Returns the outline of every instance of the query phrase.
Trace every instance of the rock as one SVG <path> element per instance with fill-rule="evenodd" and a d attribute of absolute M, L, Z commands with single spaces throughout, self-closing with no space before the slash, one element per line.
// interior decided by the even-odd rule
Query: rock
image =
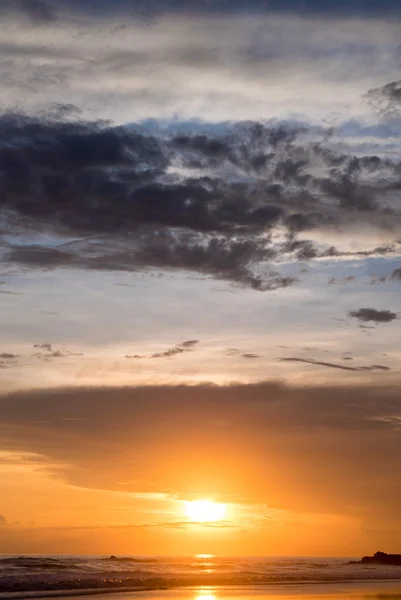
<path fill-rule="evenodd" d="M 378 551 L 372 556 L 365 556 L 359 561 L 351 561 L 347 564 L 371 564 L 390 565 L 401 566 L 401 554 L 387 554 L 383 552 Z"/>

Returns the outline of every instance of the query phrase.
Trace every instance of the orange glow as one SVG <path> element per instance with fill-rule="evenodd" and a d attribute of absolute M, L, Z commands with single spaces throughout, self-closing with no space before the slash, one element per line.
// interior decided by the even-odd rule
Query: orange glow
<path fill-rule="evenodd" d="M 214 522 L 223 520 L 226 512 L 226 504 L 218 503 L 211 500 L 198 500 L 194 501 L 185 501 L 185 514 L 192 522 Z"/>
<path fill-rule="evenodd" d="M 196 600 L 216 600 L 216 596 L 206 590 L 202 590 L 200 591 L 199 591 L 195 599 Z"/>

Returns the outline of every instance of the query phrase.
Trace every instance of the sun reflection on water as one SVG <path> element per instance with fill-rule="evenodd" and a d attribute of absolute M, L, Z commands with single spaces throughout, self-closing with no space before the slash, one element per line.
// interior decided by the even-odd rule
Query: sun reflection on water
<path fill-rule="evenodd" d="M 216 600 L 216 597 L 214 593 L 214 589 L 210 587 L 201 587 L 196 590 L 195 600 Z"/>
<path fill-rule="evenodd" d="M 198 554 L 194 555 L 196 569 L 204 574 L 209 574 L 215 572 L 215 565 L 213 561 L 215 555 L 211 554 Z M 204 599 L 205 594 L 201 591 L 205 588 L 200 588 L 199 593 Z M 206 600 L 214 600 L 214 598 L 206 598 Z"/>

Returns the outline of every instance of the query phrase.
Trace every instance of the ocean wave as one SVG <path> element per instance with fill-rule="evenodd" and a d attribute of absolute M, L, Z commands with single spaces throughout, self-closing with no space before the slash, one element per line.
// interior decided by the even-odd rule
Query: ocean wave
<path fill-rule="evenodd" d="M 295 583 L 333 583 L 337 582 L 401 580 L 401 567 L 393 566 L 352 564 L 346 559 L 292 559 L 280 558 L 264 559 L 258 558 L 190 557 L 186 558 L 120 557 L 112 555 L 108 557 L 84 557 L 70 556 L 66 557 L 28 556 L 0 557 L 0 600 L 23 593 L 25 599 L 30 594 L 46 594 L 57 591 L 57 595 L 71 595 L 77 592 L 94 593 L 99 590 L 106 591 L 166 589 L 183 586 L 195 587 L 200 586 L 265 585 Z"/>

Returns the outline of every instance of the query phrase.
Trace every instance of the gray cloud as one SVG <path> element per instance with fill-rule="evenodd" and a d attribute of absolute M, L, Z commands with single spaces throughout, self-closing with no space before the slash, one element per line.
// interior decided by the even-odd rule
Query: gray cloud
<path fill-rule="evenodd" d="M 99 241 L 97 248 L 78 241 L 75 248 L 70 244 L 56 248 L 49 248 L 37 246 L 14 248 L 9 251 L 6 260 L 22 266 L 49 269 L 58 267 L 80 268 L 98 270 L 135 271 L 150 268 L 163 269 L 174 269 L 194 271 L 232 282 L 238 285 L 261 291 L 283 288 L 293 285 L 297 279 L 290 277 L 285 277 L 267 267 L 261 274 L 254 273 L 253 268 L 257 263 L 268 262 L 274 254 L 262 238 L 246 238 L 235 240 L 221 236 L 211 236 L 159 229 L 153 229 L 143 233 L 139 232 L 133 239 L 127 237 L 116 240 L 108 238 Z"/>
<path fill-rule="evenodd" d="M 49 352 L 53 351 L 52 350 L 52 344 L 48 343 L 44 343 L 40 344 L 35 344 L 34 347 L 35 348 L 46 350 Z"/>
<path fill-rule="evenodd" d="M 179 344 L 178 345 L 168 349 L 165 351 L 153 353 L 150 358 L 161 358 L 170 357 L 187 352 L 192 351 L 192 346 L 195 344 L 191 344 L 188 346 L 189 345 Z"/>
<path fill-rule="evenodd" d="M 58 350 L 53 348 L 52 344 L 48 343 L 44 343 L 40 344 L 35 344 L 34 348 L 44 351 L 42 352 L 37 352 L 32 355 L 39 359 L 47 361 L 53 358 L 62 358 L 72 356 L 83 356 L 83 353 L 77 353 L 65 350 Z"/>
<path fill-rule="evenodd" d="M 401 282 L 401 268 L 398 268 L 394 270 L 391 275 L 391 279 L 396 280 L 400 280 Z"/>
<path fill-rule="evenodd" d="M 354 224 L 357 214 L 359 223 L 401 230 L 401 213 L 390 199 L 395 190 L 398 168 L 396 163 L 374 156 L 358 157 L 341 153 L 302 138 L 305 128 L 252 122 L 227 125 L 219 132 L 158 134 L 132 127 L 115 127 L 107 123 L 59 120 L 75 108 L 65 105 L 56 119 L 35 119 L 17 115 L 4 115 L 0 120 L 0 204 L 11 227 L 15 224 L 21 230 L 34 226 L 36 230 L 50 227 L 61 235 L 85 236 L 83 240 L 50 248 L 40 244 L 28 246 L 9 245 L 5 260 L 29 268 L 78 268 L 127 271 L 147 268 L 191 270 L 262 291 L 287 287 L 295 282 L 294 278 L 281 276 L 268 267 L 271 262 L 294 257 L 299 260 L 348 256 L 365 256 L 398 252 L 395 243 L 371 250 L 341 253 L 333 247 L 298 238 L 298 234 L 335 227 L 345 231 Z M 278 225 L 285 231 L 285 240 L 277 242 L 272 235 Z M 319 176 L 313 173 L 315 163 L 322 165 Z M 182 173 L 173 175 L 170 169 L 178 165 Z M 227 176 L 227 166 L 236 174 Z"/>
<path fill-rule="evenodd" d="M 186 340 L 179 345 L 182 347 L 187 348 L 191 348 L 198 344 L 199 342 L 199 340 Z"/>
<path fill-rule="evenodd" d="M 36 23 L 49 23 L 54 21 L 56 17 L 55 13 L 48 3 L 43 0 L 17 0 L 16 4 Z"/>
<path fill-rule="evenodd" d="M 383 323 L 390 322 L 398 318 L 398 314 L 389 310 L 378 310 L 370 308 L 362 308 L 355 311 L 350 311 L 348 314 L 349 316 L 357 319 L 363 322 L 368 322 Z"/>
<path fill-rule="evenodd" d="M 367 93 L 367 99 L 376 110 L 385 118 L 397 118 L 401 113 L 401 81 L 393 81 L 379 88 L 374 88 Z"/>
<path fill-rule="evenodd" d="M 184 0 L 140 0 L 134 3 L 129 0 L 115 0 L 111 2 L 100 2 L 96 0 L 87 0 L 80 2 L 73 0 L 52 0 L 52 5 L 66 12 L 70 15 L 82 15 L 108 19 L 112 15 L 140 16 L 147 18 L 165 13 L 175 12 L 194 13 L 207 13 L 211 14 L 220 13 L 226 14 L 245 13 L 265 14 L 269 12 L 288 12 L 306 15 L 332 15 L 336 17 L 340 14 L 355 15 L 378 15 L 389 14 L 393 16 L 399 12 L 399 4 L 394 0 L 384 0 L 379 4 L 372 0 L 366 0 L 362 3 L 358 2 L 350 4 L 347 0 L 327 0 L 323 3 L 317 0 L 306 0 L 300 4 L 297 0 L 247 0 L 215 0 L 209 3 L 202 0 L 193 0 L 190 5 Z M 4 8 L 14 9 L 12 0 L 3 0 Z M 31 4 L 40 6 L 42 1 L 36 0 Z M 27 1 L 27 7 L 32 3 Z"/>
<path fill-rule="evenodd" d="M 139 354 L 131 355 L 126 355 L 125 358 L 142 359 L 149 358 L 153 359 L 158 358 L 167 358 L 192 351 L 193 349 L 199 342 L 198 340 L 188 340 L 161 352 L 157 352 L 150 355 L 137 355 Z"/>
<path fill-rule="evenodd" d="M 355 276 L 346 276 L 340 279 L 332 278 L 328 281 L 329 285 L 345 284 L 357 281 Z"/>
<path fill-rule="evenodd" d="M 389 367 L 380 365 L 375 365 L 354 367 L 350 367 L 339 364 L 324 361 L 320 361 L 316 360 L 297 357 L 290 357 L 284 358 L 277 359 L 281 362 L 297 362 L 311 364 L 331 368 L 348 371 L 388 371 L 391 369 Z M 352 360 L 352 358 L 346 357 L 342 360 Z"/>

